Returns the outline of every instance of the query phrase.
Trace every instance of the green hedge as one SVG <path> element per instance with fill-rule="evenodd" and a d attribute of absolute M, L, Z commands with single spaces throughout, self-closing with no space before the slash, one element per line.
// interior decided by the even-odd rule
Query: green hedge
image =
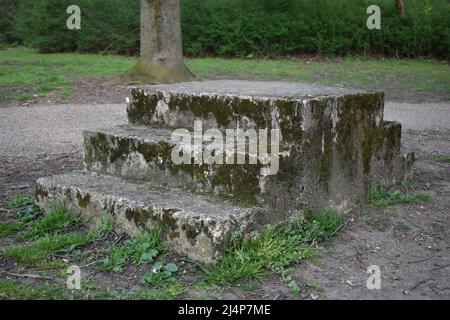
<path fill-rule="evenodd" d="M 406 1 L 407 16 L 402 19 L 396 13 L 394 0 L 209 0 L 182 0 L 182 21 L 185 53 L 192 56 L 214 55 L 227 56 L 265 56 L 309 53 L 313 54 L 336 55 L 356 54 L 361 55 L 379 55 L 406 57 L 431 56 L 450 59 L 450 4 L 448 0 L 422 0 Z M 77 51 L 88 52 L 101 52 L 112 43 L 110 50 L 121 53 L 137 54 L 139 46 L 139 0 L 106 0 L 22 0 L 15 22 L 15 32 L 25 45 L 37 48 L 45 52 Z M 78 31 L 68 31 L 65 26 L 67 6 L 76 2 L 82 8 L 82 29 Z M 370 30 L 366 29 L 367 7 L 371 4 L 380 4 L 382 15 L 382 30 Z"/>
<path fill-rule="evenodd" d="M 117 40 L 110 50 L 117 52 L 133 54 L 139 51 L 139 33 L 137 32 L 130 37 L 120 37 L 131 30 L 136 29 L 139 25 L 139 5 L 138 0 L 131 1 L 115 0 L 21 0 L 21 3 L 15 25 L 16 33 L 26 46 L 35 47 L 44 52 L 62 52 L 67 51 L 98 52 L 104 50 L 112 42 Z M 81 30 L 67 30 L 66 21 L 69 16 L 66 12 L 67 7 L 75 3 L 81 8 Z"/>
<path fill-rule="evenodd" d="M 15 33 L 14 28 L 15 20 L 17 15 L 19 4 L 18 0 L 0 0 L 0 13 L 1 11 L 0 20 L 0 45 L 7 44 L 11 44 L 19 42 L 19 40 Z"/>

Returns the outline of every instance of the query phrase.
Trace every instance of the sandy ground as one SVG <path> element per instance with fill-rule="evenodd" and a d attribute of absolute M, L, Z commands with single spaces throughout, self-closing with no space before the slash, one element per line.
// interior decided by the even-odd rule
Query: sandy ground
<path fill-rule="evenodd" d="M 291 298 L 358 299 L 450 299 L 450 165 L 436 162 L 432 159 L 439 155 L 450 155 L 450 103 L 386 103 L 385 119 L 398 121 L 403 124 L 403 144 L 405 148 L 416 153 L 417 158 L 415 179 L 419 189 L 429 184 L 432 190 L 427 191 L 434 199 L 430 202 L 422 202 L 396 206 L 394 211 L 361 205 L 354 210 L 354 221 L 313 261 L 301 263 L 295 267 L 295 279 L 301 284 L 302 292 L 299 296 L 293 296 L 280 279 L 274 276 L 259 284 L 257 290 L 250 292 L 234 288 L 218 294 L 219 298 L 241 299 L 246 298 L 282 299 Z M 60 105 L 2 108 L 0 114 L 0 202 L 20 194 L 32 194 L 35 178 L 67 171 L 82 167 L 81 144 L 81 134 L 83 130 L 115 125 L 126 122 L 125 105 L 115 104 L 95 105 Z M 378 265 L 381 271 L 381 290 L 368 290 L 365 284 L 369 275 L 365 272 L 370 265 Z M 186 298 L 193 297 L 196 293 L 188 291 Z"/>

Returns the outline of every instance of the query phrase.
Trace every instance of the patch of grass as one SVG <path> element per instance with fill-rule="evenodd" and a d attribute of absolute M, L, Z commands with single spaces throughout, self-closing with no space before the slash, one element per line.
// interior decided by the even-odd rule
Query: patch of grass
<path fill-rule="evenodd" d="M 394 209 L 396 208 L 391 208 L 393 207 L 389 208 L 388 207 L 386 214 L 393 218 L 398 218 L 398 214 L 396 210 Z"/>
<path fill-rule="evenodd" d="M 124 298 L 128 299 L 139 300 L 157 299 L 164 300 L 168 300 L 173 299 L 180 295 L 185 291 L 185 287 L 179 282 L 175 281 L 165 285 L 163 288 L 151 289 L 142 289 L 138 291 L 134 292 L 130 292 L 124 295 Z"/>
<path fill-rule="evenodd" d="M 102 268 L 107 271 L 122 272 L 124 267 L 127 263 L 140 264 L 152 262 L 157 255 L 163 250 L 163 246 L 162 235 L 164 231 L 164 228 L 158 227 L 144 232 L 134 239 L 128 240 L 121 246 L 114 246 L 110 247 L 107 254 L 107 258 L 103 259 Z"/>
<path fill-rule="evenodd" d="M 450 156 L 438 156 L 440 157 L 436 157 L 435 156 L 434 161 L 441 163 L 450 163 Z"/>
<path fill-rule="evenodd" d="M 366 200 L 367 204 L 373 205 L 381 207 L 387 207 L 391 205 L 409 203 L 413 201 L 418 199 L 423 201 L 427 201 L 431 200 L 431 196 L 424 194 L 408 194 L 400 192 L 399 190 L 389 191 L 382 185 L 374 186 L 369 185 L 368 190 L 366 196 Z"/>
<path fill-rule="evenodd" d="M 66 204 L 63 203 L 56 206 L 52 211 L 48 213 L 39 220 L 35 220 L 30 223 L 25 231 L 19 235 L 19 239 L 24 240 L 31 240 L 39 238 L 44 236 L 51 235 L 55 235 L 59 233 L 66 228 L 71 225 L 76 225 L 80 223 L 80 219 L 79 215 L 70 214 L 68 210 Z"/>
<path fill-rule="evenodd" d="M 313 290 L 320 293 L 325 292 L 325 288 L 322 284 L 316 283 L 311 283 L 307 285 L 309 286 L 308 287 Z"/>
<path fill-rule="evenodd" d="M 21 210 L 16 211 L 16 216 L 25 224 L 30 222 L 36 219 L 36 218 L 40 212 L 40 208 L 35 204 L 31 204 L 24 207 L 23 206 Z"/>
<path fill-rule="evenodd" d="M 47 95 L 47 94 L 52 92 L 56 90 L 57 89 L 53 86 L 49 85 L 43 85 L 39 87 L 38 87 L 36 91 L 38 95 Z"/>
<path fill-rule="evenodd" d="M 25 285 L 15 281 L 7 279 L 0 279 L 0 300 L 4 299 L 21 300 L 58 300 L 81 299 L 117 299 L 122 297 L 119 293 L 104 288 L 93 281 L 88 279 L 86 280 L 82 279 L 81 286 L 81 290 L 69 290 L 65 287 L 59 284 L 54 284 L 46 283 L 42 285 L 36 286 Z"/>
<path fill-rule="evenodd" d="M 27 102 L 30 98 L 30 96 L 25 94 L 20 95 L 17 99 L 20 102 Z"/>
<path fill-rule="evenodd" d="M 20 230 L 22 227 L 22 223 L 18 222 L 6 222 L 0 221 L 0 239 L 8 236 L 14 232 Z"/>
<path fill-rule="evenodd" d="M 385 232 L 387 230 L 388 226 L 388 224 L 384 221 L 372 221 L 374 222 L 369 223 L 379 231 L 381 232 Z"/>
<path fill-rule="evenodd" d="M 291 290 L 292 294 L 297 295 L 299 295 L 301 291 L 301 290 L 297 282 L 292 276 L 292 273 L 293 271 L 290 267 L 289 269 L 283 270 L 281 273 L 281 278 L 282 280 L 289 289 Z"/>
<path fill-rule="evenodd" d="M 90 239 L 85 233 L 79 232 L 72 232 L 64 235 L 48 236 L 48 235 L 27 246 L 10 247 L 5 249 L 3 254 L 7 257 L 13 259 L 18 263 L 25 266 L 50 267 L 57 266 L 59 261 L 53 261 L 48 259 L 50 254 L 65 251 L 71 251 L 78 247 L 86 245 Z"/>
<path fill-rule="evenodd" d="M 58 288 L 47 284 L 42 286 L 36 287 L 21 284 L 15 281 L 6 279 L 0 279 L 0 299 L 25 300 L 50 299 L 61 299 L 64 295 L 62 291 Z"/>
<path fill-rule="evenodd" d="M 404 187 L 405 187 L 407 191 L 413 191 L 417 189 L 417 182 L 413 180 L 408 180 L 404 183 Z"/>
<path fill-rule="evenodd" d="M 297 81 L 344 87 L 356 87 L 370 89 L 380 89 L 389 92 L 402 92 L 407 93 L 413 91 L 429 92 L 445 98 L 450 91 L 450 65 L 433 60 L 417 59 L 371 59 L 349 57 L 344 58 L 315 60 L 301 59 L 240 59 L 204 58 L 186 59 L 186 65 L 200 78 L 230 78 L 260 80 L 274 80 Z M 87 76 L 91 77 L 120 75 L 131 69 L 136 62 L 136 58 L 123 57 L 115 55 L 85 54 L 72 53 L 50 54 L 43 54 L 33 50 L 21 48 L 0 50 L 0 61 L 2 61 L 2 72 L 0 76 L 0 96 L 2 87 L 11 87 L 18 88 L 16 95 L 24 88 L 40 89 L 46 93 L 52 89 L 67 97 L 71 79 L 81 76 Z M 6 95 L 5 99 L 12 98 Z"/>
<path fill-rule="evenodd" d="M 426 194 L 417 194 L 416 197 L 418 199 L 425 202 L 428 202 L 432 200 L 432 197 L 430 195 Z"/>
<path fill-rule="evenodd" d="M 61 98 L 63 98 L 65 100 L 69 99 L 71 97 L 71 93 L 69 89 L 65 88 L 64 88 L 60 90 L 60 94 Z"/>
<path fill-rule="evenodd" d="M 15 213 L 20 219 L 20 221 L 0 221 L 0 238 L 4 238 L 15 232 L 20 230 L 26 226 L 35 218 L 37 213 L 39 212 L 39 208 L 35 205 L 34 200 L 26 196 L 19 196 L 8 201 L 7 200 L 7 205 L 15 209 Z"/>
<path fill-rule="evenodd" d="M 193 300 L 203 301 L 208 300 L 217 300 L 219 299 L 215 296 L 210 295 L 206 294 L 200 294 L 198 295 L 194 297 L 193 296 Z"/>
<path fill-rule="evenodd" d="M 269 226 L 263 229 L 257 237 L 251 238 L 244 238 L 241 236 L 234 236 L 230 244 L 226 249 L 223 260 L 216 266 L 204 268 L 205 278 L 207 282 L 223 285 L 228 285 L 239 280 L 250 279 L 260 279 L 270 272 L 283 272 L 289 265 L 302 259 L 314 256 L 314 246 L 319 242 L 329 239 L 343 224 L 343 219 L 341 215 L 335 211 L 331 210 L 326 210 L 305 221 L 289 222 L 280 226 Z"/>
<path fill-rule="evenodd" d="M 201 291 L 211 291 L 218 292 L 222 290 L 222 287 L 214 283 L 209 282 L 205 282 L 203 278 L 202 281 L 199 282 L 194 285 L 194 289 Z"/>
<path fill-rule="evenodd" d="M 7 205 L 15 208 L 23 206 L 32 205 L 34 204 L 34 200 L 27 196 L 19 196 L 15 198 L 8 201 L 7 200 Z"/>
<path fill-rule="evenodd" d="M 108 233 L 112 231 L 113 231 L 116 226 L 116 222 L 114 218 L 114 217 L 107 213 L 106 212 L 100 221 L 100 222 L 96 223 L 93 227 L 89 229 L 87 236 L 92 241 L 100 240 L 102 238 Z"/>
<path fill-rule="evenodd" d="M 28 100 L 30 95 L 19 94 L 23 88 L 27 88 L 40 95 L 45 95 L 52 92 L 59 92 L 61 96 L 66 97 L 70 96 L 70 91 L 69 87 L 73 78 L 81 76 L 97 76 L 114 75 L 123 73 L 130 69 L 134 64 L 136 60 L 131 58 L 117 56 L 80 54 L 74 53 L 52 54 L 43 54 L 33 50 L 22 48 L 12 48 L 14 49 L 0 50 L 0 61 L 2 61 L 2 71 L 0 74 L 0 91 L 2 91 L 2 87 L 17 88 L 17 92 L 7 99 L 14 98 L 24 102 Z"/>
<path fill-rule="evenodd" d="M 84 246 L 91 241 L 95 241 L 102 237 L 105 233 L 112 229 L 112 224 L 111 219 L 105 219 L 102 222 L 93 227 L 87 232 L 76 231 L 65 234 L 45 235 L 29 245 L 23 246 L 14 246 L 3 249 L 3 255 L 14 260 L 18 263 L 25 266 L 35 266 L 41 268 L 47 268 L 56 267 L 61 265 L 61 261 L 48 259 L 51 254 L 62 252 L 72 252 L 76 249 Z"/>
<path fill-rule="evenodd" d="M 214 78 L 238 78 L 251 79 L 297 81 L 344 87 L 356 87 L 370 89 L 378 89 L 394 93 L 407 90 L 431 92 L 446 97 L 450 91 L 450 83 L 449 79 L 450 65 L 431 60 L 419 59 L 410 60 L 394 59 L 373 59 L 367 58 L 348 57 L 340 59 L 328 59 L 309 61 L 305 59 L 232 59 L 214 58 L 192 59 L 186 61 L 191 70 L 200 77 Z"/>
<path fill-rule="evenodd" d="M 406 224 L 404 223 L 399 223 L 398 225 L 397 223 L 397 228 L 402 231 L 407 231 L 411 228 Z"/>

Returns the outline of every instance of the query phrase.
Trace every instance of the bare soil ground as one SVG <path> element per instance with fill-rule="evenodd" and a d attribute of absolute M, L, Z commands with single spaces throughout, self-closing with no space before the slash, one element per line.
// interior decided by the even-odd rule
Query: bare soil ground
<path fill-rule="evenodd" d="M 0 108 L 17 107 L 31 107 L 39 105 L 72 104 L 91 104 L 113 104 L 124 103 L 127 95 L 127 86 L 121 79 L 110 77 L 99 77 L 95 78 L 91 77 L 73 76 L 71 79 L 70 90 L 71 94 L 67 97 L 62 97 L 59 93 L 55 92 L 42 96 L 35 95 L 30 97 L 26 102 L 22 102 L 15 100 L 10 100 L 0 101 Z M 2 93 L 6 96 L 10 95 L 14 96 L 13 92 L 20 92 L 24 90 L 24 86 L 20 86 L 16 87 L 3 87 L 2 91 L 11 91 Z"/>
<path fill-rule="evenodd" d="M 198 267 L 174 255 L 169 258 L 186 270 L 181 279 L 188 289 L 178 298 L 198 298 L 205 297 L 223 299 L 450 299 L 450 164 L 434 161 L 437 155 L 450 155 L 450 126 L 448 117 L 416 131 L 410 120 L 403 133 L 404 148 L 415 152 L 417 158 L 414 188 L 423 190 L 433 198 L 430 202 L 418 201 L 386 208 L 381 208 L 360 204 L 352 211 L 346 228 L 321 249 L 318 258 L 300 263 L 295 266 L 294 277 L 301 287 L 301 292 L 298 296 L 292 293 L 278 276 L 270 276 L 261 282 L 241 283 L 234 287 L 217 290 L 200 289 L 195 285 L 199 274 Z M 19 195 L 33 195 L 35 178 L 65 172 L 83 167 L 79 143 L 69 143 L 67 147 L 46 153 L 44 149 L 36 151 L 32 134 L 21 140 L 23 144 L 30 146 L 29 151 L 23 149 L 15 155 L 13 147 L 15 142 L 3 132 L 0 158 L 0 210 L 0 220 L 8 219 L 6 200 Z M 139 289 L 141 277 L 150 267 L 129 267 L 123 274 L 114 274 L 101 271 L 94 264 L 87 264 L 83 269 L 83 274 L 109 288 L 121 291 Z M 125 93 L 125 87 L 92 88 L 90 84 L 79 83 L 80 91 L 73 95 L 72 102 L 89 103 L 120 103 Z M 9 278 L 27 284 L 43 284 L 42 280 L 12 275 L 32 273 L 37 270 L 23 268 L 8 260 L 0 259 L 0 278 Z M 38 136 L 46 131 L 41 122 L 25 116 L 22 121 L 10 124 L 19 142 L 22 131 L 34 133 Z M 366 271 L 371 264 L 381 268 L 381 290 L 368 290 L 365 284 L 369 275 Z M 98 119 L 108 122 L 112 109 L 99 105 L 94 118 L 85 127 L 94 127 Z M 73 123 L 56 116 L 47 123 L 49 127 L 67 124 L 68 130 L 73 131 Z M 11 237 L 0 240 L 0 248 L 17 242 Z M 410 104 L 411 110 L 420 115 L 420 104 Z M 3 124 L 14 120 L 4 113 L 0 117 Z M 119 111 L 109 123 L 123 121 Z M 37 109 L 42 107 L 29 105 L 19 108 L 26 114 L 28 108 Z M 63 283 L 63 279 L 49 272 L 56 282 Z M 101 252 L 102 244 L 98 244 L 94 251 Z M 401 119 L 402 115 L 394 112 L 392 117 Z M 111 234 L 112 241 L 124 241 Z M 76 125 L 78 131 L 84 125 Z M 422 122 L 419 115 L 415 121 Z M 450 108 L 448 104 L 440 108 Z M 51 108 L 45 112 L 52 114 Z"/>

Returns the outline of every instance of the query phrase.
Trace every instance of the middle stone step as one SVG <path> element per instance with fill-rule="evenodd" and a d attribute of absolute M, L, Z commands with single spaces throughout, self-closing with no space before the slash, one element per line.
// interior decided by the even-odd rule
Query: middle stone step
<path fill-rule="evenodd" d="M 223 163 L 206 164 L 205 153 L 213 146 L 218 146 L 213 142 L 203 143 L 199 147 L 184 141 L 184 152 L 190 149 L 189 162 L 178 164 L 174 161 L 173 154 L 183 143 L 173 142 L 173 138 L 178 136 L 172 130 L 126 125 L 116 127 L 84 132 L 84 165 L 87 170 L 131 179 L 149 181 L 162 186 L 181 188 L 198 193 L 209 193 L 225 197 L 234 200 L 239 206 L 246 207 L 258 205 L 269 208 L 281 213 L 288 209 L 285 204 L 291 203 L 296 199 L 285 198 L 297 194 L 292 189 L 295 184 L 295 168 L 299 168 L 297 153 L 295 149 L 282 144 L 276 154 L 272 154 L 270 140 L 267 152 L 268 159 L 261 159 L 261 154 L 249 147 L 248 142 L 243 145 L 236 142 L 230 145 L 226 145 L 225 140 L 219 144 L 224 146 Z M 231 157 L 230 150 L 234 152 L 234 162 L 227 165 L 227 156 Z M 244 163 L 235 166 L 240 156 Z M 198 156 L 203 157 L 202 161 L 198 162 Z M 276 166 L 276 170 L 271 174 L 271 169 Z"/>

